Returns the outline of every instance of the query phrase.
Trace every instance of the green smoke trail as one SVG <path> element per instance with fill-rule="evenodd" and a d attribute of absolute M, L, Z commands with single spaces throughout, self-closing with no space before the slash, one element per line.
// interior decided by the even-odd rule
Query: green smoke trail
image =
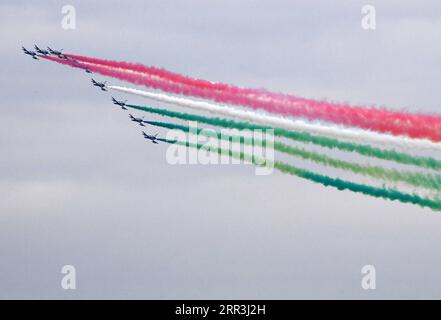
<path fill-rule="evenodd" d="M 345 170 L 379 179 L 396 182 L 401 181 L 416 186 L 437 190 L 441 190 L 441 176 L 437 175 L 433 176 L 429 174 L 424 174 L 386 169 L 378 166 L 366 166 L 336 159 L 318 153 L 287 145 L 283 143 L 274 141 L 274 149 L 287 154 L 309 160 L 324 165 Z M 249 138 L 242 136 L 227 135 L 201 128 L 194 128 L 196 134 L 205 136 L 214 137 L 220 139 L 237 141 L 246 144 L 254 144 L 260 146 L 264 146 L 266 141 Z M 191 127 L 172 123 L 151 121 L 143 121 L 146 123 L 156 126 L 188 132 L 190 132 Z"/>
<path fill-rule="evenodd" d="M 331 186 L 340 190 L 347 190 L 379 198 L 390 200 L 396 200 L 405 203 L 411 203 L 423 207 L 428 207 L 435 211 L 441 211 L 441 201 L 421 197 L 417 195 L 404 193 L 394 189 L 378 188 L 366 185 L 351 182 L 319 174 L 290 165 L 276 160 L 273 164 L 275 168 L 282 172 L 306 179 L 326 186 Z M 252 159 L 252 163 L 259 166 L 271 164 L 272 163 L 265 159 L 258 159 L 247 154 L 229 149 L 226 150 L 221 148 L 210 148 L 209 151 L 217 153 L 220 155 L 225 155 L 242 160 L 248 160 Z M 177 144 L 188 147 L 200 149 L 207 147 L 203 144 L 194 144 L 187 141 L 178 141 L 159 138 L 157 140 L 172 144 Z"/>
<path fill-rule="evenodd" d="M 441 161 L 430 157 L 415 156 L 393 150 L 385 150 L 370 146 L 341 141 L 336 139 L 313 135 L 308 133 L 293 131 L 281 128 L 275 128 L 264 126 L 242 121 L 237 121 L 214 117 L 208 117 L 156 108 L 143 106 L 127 105 L 128 107 L 147 112 L 164 116 L 203 123 L 210 125 L 227 128 L 234 128 L 242 130 L 267 129 L 274 129 L 274 135 L 288 138 L 297 141 L 314 144 L 331 149 L 339 149 L 345 151 L 358 153 L 362 155 L 409 165 L 413 165 L 441 171 Z"/>

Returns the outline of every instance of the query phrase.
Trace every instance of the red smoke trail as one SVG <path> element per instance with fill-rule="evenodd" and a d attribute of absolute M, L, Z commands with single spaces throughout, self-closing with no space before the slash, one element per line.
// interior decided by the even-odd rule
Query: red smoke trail
<path fill-rule="evenodd" d="M 180 85 L 173 82 L 154 77 L 141 73 L 129 72 L 125 69 L 95 64 L 89 64 L 93 62 L 87 61 L 87 64 L 79 62 L 70 61 L 51 56 L 40 56 L 43 58 L 66 65 L 83 69 L 87 69 L 93 72 L 137 84 L 168 92 L 190 96 L 191 95 L 207 99 L 211 99 L 213 95 L 210 91 L 192 87 L 188 85 Z M 226 93 L 228 94 L 223 95 L 223 99 L 214 99 L 217 101 L 222 102 L 226 100 L 234 99 L 238 101 L 244 101 L 244 103 L 251 99 L 231 96 L 233 95 Z M 72 55 L 66 55 L 73 59 L 74 59 Z"/>
<path fill-rule="evenodd" d="M 264 90 L 246 89 L 226 84 L 214 83 L 204 80 L 195 79 L 157 68 L 137 64 L 92 58 L 74 55 L 67 55 L 75 60 L 118 69 L 119 74 L 117 78 L 168 92 L 193 96 L 236 105 L 248 106 L 257 109 L 262 109 L 275 113 L 291 116 L 301 117 L 311 120 L 321 120 L 334 123 L 362 128 L 395 135 L 403 135 L 415 138 L 425 138 L 437 142 L 441 142 L 441 117 L 433 115 L 420 115 L 375 108 L 363 108 L 342 104 L 338 104 L 307 99 L 279 93 L 272 93 Z M 139 73 L 126 78 L 120 74 L 126 70 L 130 70 Z M 105 75 L 112 76 L 108 70 Z"/>
<path fill-rule="evenodd" d="M 147 74 L 157 76 L 166 80 L 186 85 L 194 86 L 203 89 L 218 90 L 222 91 L 229 90 L 239 90 L 242 92 L 248 91 L 249 94 L 253 94 L 254 90 L 243 89 L 230 85 L 220 83 L 216 83 L 205 80 L 197 79 L 192 78 L 168 71 L 164 69 L 153 67 L 149 67 L 138 63 L 118 62 L 110 60 L 94 58 L 69 54 L 65 55 L 76 60 L 93 64 L 103 65 L 115 68 L 125 69 Z"/>
<path fill-rule="evenodd" d="M 78 68 L 83 69 L 89 69 L 89 66 L 79 62 L 76 62 L 62 59 L 57 57 L 45 55 L 38 55 L 38 58 L 41 58 L 53 61 L 58 63 L 67 65 L 69 66 Z"/>

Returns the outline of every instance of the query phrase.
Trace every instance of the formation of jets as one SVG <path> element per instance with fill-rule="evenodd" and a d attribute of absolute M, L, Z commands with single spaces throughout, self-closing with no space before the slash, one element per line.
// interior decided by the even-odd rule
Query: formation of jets
<path fill-rule="evenodd" d="M 123 101 L 118 100 L 116 99 L 112 96 L 111 98 L 114 105 L 120 106 L 122 110 L 127 110 L 126 106 L 127 100 Z M 106 86 L 106 82 L 99 82 L 95 80 L 92 77 L 91 81 L 93 85 L 94 86 L 99 87 L 102 91 L 107 91 Z M 144 122 L 144 117 L 140 118 L 136 117 L 129 113 L 129 117 L 131 121 L 135 122 L 140 125 L 140 126 L 145 127 Z M 155 144 L 158 144 L 157 135 L 150 135 L 146 133 L 143 130 L 143 137 L 148 140 Z"/>
<path fill-rule="evenodd" d="M 155 144 L 158 144 L 157 135 L 157 134 L 154 135 L 150 135 L 142 131 L 143 137 L 148 140 Z M 112 99 L 113 104 L 120 106 L 123 110 L 127 110 L 126 105 L 127 100 L 124 101 L 120 101 L 116 99 L 113 97 L 111 97 Z M 140 118 L 138 118 L 136 117 L 131 114 L 129 114 L 129 119 L 130 117 L 131 121 L 138 123 L 141 126 L 145 127 L 144 122 L 144 117 Z"/>
<path fill-rule="evenodd" d="M 62 53 L 63 49 L 57 50 L 47 47 L 47 50 L 39 48 L 36 44 L 34 47 L 35 51 L 28 50 L 24 47 L 22 47 L 22 49 L 24 53 L 32 56 L 32 58 L 38 60 L 38 55 L 42 55 L 46 56 L 50 55 L 55 56 L 63 60 L 69 61 L 72 62 L 79 62 L 74 59 L 73 59 Z M 85 72 L 88 73 L 92 73 L 92 71 L 87 68 L 84 68 Z"/>
<path fill-rule="evenodd" d="M 47 47 L 47 50 L 39 48 L 36 44 L 34 47 L 35 51 L 29 50 L 24 47 L 22 47 L 24 54 L 31 56 L 33 59 L 38 60 L 38 55 L 46 56 L 49 55 L 55 56 L 61 59 L 66 60 L 73 62 L 78 62 L 62 53 L 63 49 L 57 50 Z M 92 78 L 91 81 L 93 85 L 99 88 L 103 91 L 107 91 L 106 81 L 102 82 L 97 81 Z M 150 135 L 142 131 L 143 137 L 148 140 L 155 144 L 158 144 L 157 135 Z M 119 106 L 122 110 L 127 110 L 126 106 L 127 100 L 123 101 L 120 101 L 112 97 L 113 104 Z M 144 117 L 140 118 L 135 117 L 129 113 L 130 120 L 137 123 L 141 126 L 145 127 L 144 122 Z M 85 73 L 91 73 L 93 72 L 85 67 Z"/>
<path fill-rule="evenodd" d="M 34 47 L 35 51 L 29 50 L 24 47 L 22 47 L 22 49 L 24 53 L 32 56 L 32 58 L 38 60 L 37 56 L 38 54 L 43 55 L 51 55 L 56 56 L 61 59 L 73 62 L 77 61 L 71 58 L 70 58 L 64 54 L 62 52 L 63 49 L 57 50 L 47 47 L 47 49 L 48 50 L 39 48 L 36 44 Z M 91 71 L 86 69 L 86 73 Z"/>

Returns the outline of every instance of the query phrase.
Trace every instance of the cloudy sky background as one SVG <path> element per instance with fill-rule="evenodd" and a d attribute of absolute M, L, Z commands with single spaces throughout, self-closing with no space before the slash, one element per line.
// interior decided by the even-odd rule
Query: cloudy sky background
<path fill-rule="evenodd" d="M 362 1 L 268 1 L 159 1 L 144 1 L 91 3 L 87 1 L 4 1 L 0 4 L 2 105 L 0 113 L 0 298 L 281 298 L 441 298 L 440 247 L 441 216 L 429 210 L 328 188 L 276 172 L 269 176 L 256 176 L 251 166 L 168 165 L 165 160 L 166 144 L 155 146 L 144 141 L 138 128 L 128 121 L 127 114 L 110 104 L 110 96 L 92 88 L 87 74 L 45 61 L 35 61 L 20 53 L 20 46 L 47 45 L 73 53 L 145 63 L 201 78 L 298 94 L 303 96 L 417 111 L 440 112 L 441 48 L 441 3 L 437 1 L 370 1 L 377 9 L 377 30 L 367 32 L 360 27 Z M 77 291 L 66 291 L 61 288 L 61 266 L 73 264 L 77 271 Z M 377 272 L 377 290 L 366 291 L 361 288 L 361 267 L 367 264 L 375 265 Z M 63 30 L 61 8 L 66 4 L 75 5 L 77 17 L 77 30 Z M 133 103 L 159 105 L 138 98 L 128 97 Z M 302 167 L 314 169 L 312 165 L 303 162 Z M 124 84 L 110 79 L 112 84 Z"/>

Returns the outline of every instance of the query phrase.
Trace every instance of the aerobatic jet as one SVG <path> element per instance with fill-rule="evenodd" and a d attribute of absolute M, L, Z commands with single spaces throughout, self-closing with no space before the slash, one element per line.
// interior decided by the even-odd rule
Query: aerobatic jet
<path fill-rule="evenodd" d="M 75 62 L 75 60 L 68 57 L 62 53 L 62 50 L 64 49 L 56 50 L 52 49 L 49 47 L 47 47 L 49 53 L 56 56 L 61 59 L 70 61 Z"/>
<path fill-rule="evenodd" d="M 34 45 L 34 47 L 37 53 L 38 52 L 39 54 L 48 55 L 49 53 L 49 51 L 41 49 L 36 45 Z"/>
<path fill-rule="evenodd" d="M 120 106 L 123 110 L 127 110 L 127 108 L 125 108 L 125 107 L 127 100 L 123 101 L 120 101 L 116 100 L 113 96 L 112 98 L 113 104 Z"/>
<path fill-rule="evenodd" d="M 57 50 L 52 49 L 48 46 L 47 48 L 49 53 L 57 56 L 63 55 L 62 52 L 63 49 Z"/>
<path fill-rule="evenodd" d="M 153 135 L 146 134 L 143 130 L 142 132 L 145 139 L 151 140 L 152 143 L 157 144 L 158 144 L 157 139 L 157 134 L 153 136 Z"/>
<path fill-rule="evenodd" d="M 92 72 L 92 71 L 86 68 L 87 69 L 84 69 L 86 73 L 87 73 L 91 74 Z"/>
<path fill-rule="evenodd" d="M 132 121 L 136 122 L 141 126 L 145 126 L 143 122 L 144 121 L 144 117 L 141 118 L 137 118 L 130 114 L 129 115 L 129 116 L 131 120 Z"/>
<path fill-rule="evenodd" d="M 103 83 L 95 81 L 93 78 L 91 79 L 93 86 L 97 86 L 97 87 L 101 88 L 102 91 L 107 91 L 106 88 L 106 81 L 102 82 Z"/>
<path fill-rule="evenodd" d="M 38 60 L 37 55 L 34 51 L 27 50 L 26 48 L 22 47 L 23 52 L 28 55 L 32 56 L 33 59 Z"/>

